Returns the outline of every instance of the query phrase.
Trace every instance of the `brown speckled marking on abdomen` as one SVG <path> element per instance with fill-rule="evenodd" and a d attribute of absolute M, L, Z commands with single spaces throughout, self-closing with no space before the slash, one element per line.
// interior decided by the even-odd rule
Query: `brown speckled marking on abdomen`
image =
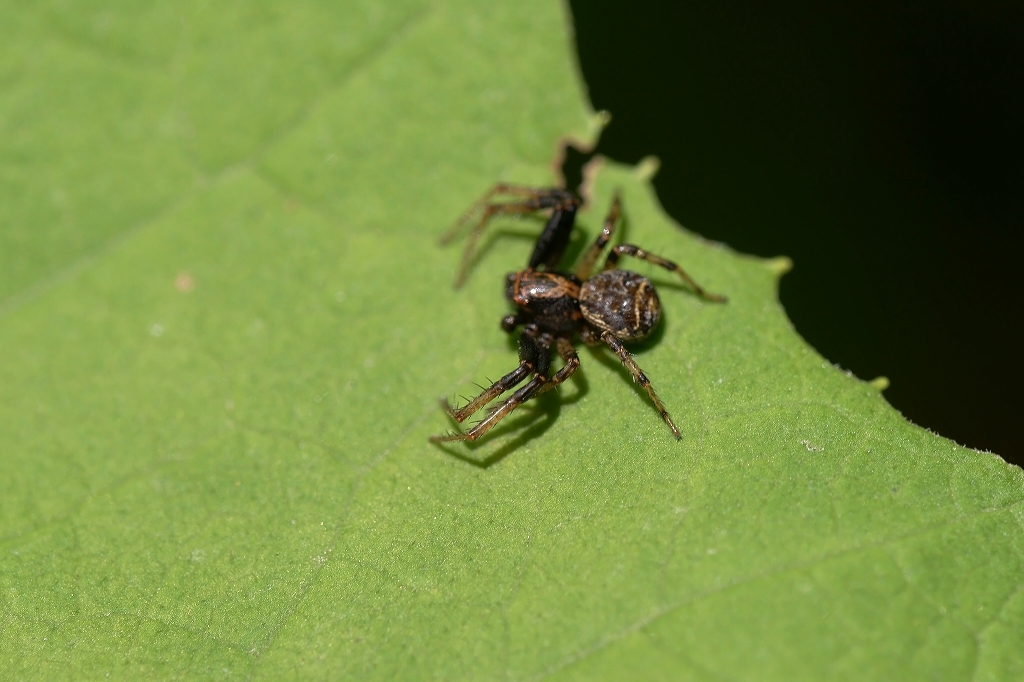
<path fill-rule="evenodd" d="M 637 340 L 645 337 L 652 332 L 660 319 L 660 301 L 654 288 L 648 279 L 634 272 L 622 270 L 612 270 L 601 273 L 586 281 L 580 288 L 580 307 L 584 318 L 593 326 L 603 331 L 609 331 L 624 341 Z"/>

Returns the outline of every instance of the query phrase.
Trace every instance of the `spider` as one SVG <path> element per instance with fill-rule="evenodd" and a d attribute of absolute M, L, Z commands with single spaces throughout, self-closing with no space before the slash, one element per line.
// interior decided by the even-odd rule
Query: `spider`
<path fill-rule="evenodd" d="M 616 267 L 621 256 L 632 256 L 677 273 L 698 296 L 708 301 L 725 302 L 725 297 L 707 292 L 673 262 L 629 244 L 614 245 L 599 273 L 591 275 L 601 254 L 611 238 L 621 213 L 621 199 L 616 192 L 600 233 L 571 273 L 556 269 L 567 246 L 581 199 L 571 191 L 555 188 L 540 188 L 498 183 L 471 208 L 442 239 L 442 244 L 450 242 L 473 216 L 482 211 L 465 248 L 455 283 L 456 288 L 462 286 L 479 238 L 492 218 L 503 214 L 520 215 L 551 211 L 544 229 L 538 238 L 525 269 L 506 275 L 505 295 L 518 309 L 501 320 L 501 329 L 510 334 L 523 327 L 518 340 L 519 365 L 459 409 L 442 398 L 442 408 L 459 424 L 529 378 L 527 382 L 467 431 L 431 436 L 431 442 L 476 441 L 520 405 L 558 386 L 578 370 L 580 362 L 572 341 L 577 334 L 587 346 L 608 345 L 644 390 L 677 440 L 682 437 L 651 383 L 623 344 L 643 339 L 653 331 L 662 317 L 659 298 L 652 282 L 639 274 Z M 564 366 L 552 375 L 551 370 L 553 351 L 563 358 Z M 491 201 L 503 195 L 508 201 Z"/>

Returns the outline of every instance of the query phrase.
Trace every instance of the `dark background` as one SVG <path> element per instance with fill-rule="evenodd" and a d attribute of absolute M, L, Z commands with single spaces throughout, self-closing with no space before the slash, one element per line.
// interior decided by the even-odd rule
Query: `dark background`
<path fill-rule="evenodd" d="M 789 255 L 796 267 L 781 280 L 781 300 L 799 332 L 828 359 L 867 380 L 883 374 L 893 382 L 884 395 L 909 419 L 965 445 L 994 452 L 1023 465 L 1024 304 L 1019 280 L 1024 196 L 1024 3 L 959 2 L 826 4 L 806 2 L 624 3 L 572 0 L 580 63 L 594 106 L 614 114 L 596 152 L 627 163 L 655 153 L 663 163 L 654 183 L 665 209 L 684 226 L 742 251 L 763 256 Z"/>

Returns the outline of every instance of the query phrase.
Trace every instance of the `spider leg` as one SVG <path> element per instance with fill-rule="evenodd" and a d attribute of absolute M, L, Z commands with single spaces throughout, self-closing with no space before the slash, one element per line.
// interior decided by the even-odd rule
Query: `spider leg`
<path fill-rule="evenodd" d="M 517 391 L 497 408 L 490 411 L 485 418 L 468 431 L 463 433 L 458 432 L 437 436 L 431 436 L 430 440 L 434 443 L 470 440 L 474 441 L 483 435 L 514 410 L 518 406 L 539 394 L 540 390 L 548 380 L 537 374 L 531 381 Z"/>
<path fill-rule="evenodd" d="M 577 371 L 580 365 L 579 359 L 574 347 L 569 339 L 562 337 L 557 340 L 557 349 L 565 364 L 554 376 L 550 381 L 546 383 L 538 393 L 538 396 L 556 387 L 563 382 Z"/>
<path fill-rule="evenodd" d="M 575 272 L 576 277 L 581 281 L 588 279 L 598 258 L 608 242 L 611 238 L 621 212 L 621 204 L 620 197 L 617 192 L 614 197 L 608 214 L 605 219 L 602 231 L 580 261 Z"/>
<path fill-rule="evenodd" d="M 444 234 L 440 239 L 441 247 L 455 239 L 464 225 L 480 210 L 492 205 L 492 200 L 497 195 L 507 195 L 530 201 L 537 201 L 541 203 L 543 208 L 550 208 L 559 203 L 559 198 L 568 194 L 564 189 L 558 189 L 554 187 L 530 187 L 520 184 L 510 184 L 506 182 L 500 182 L 493 186 L 464 213 L 459 218 Z"/>
<path fill-rule="evenodd" d="M 441 403 L 446 412 L 457 422 L 461 423 L 503 393 L 519 384 L 527 377 L 536 371 L 546 375 L 550 362 L 550 353 L 537 344 L 534 338 L 535 330 L 527 330 L 522 333 L 519 339 L 519 351 L 520 363 L 518 367 L 495 382 L 460 409 L 455 409 L 446 399 L 442 398 Z"/>
<path fill-rule="evenodd" d="M 484 231 L 492 218 L 497 215 L 533 213 L 545 208 L 540 200 L 532 199 L 521 202 L 514 202 L 499 204 L 488 204 L 479 220 L 470 233 L 467 243 L 465 247 L 455 281 L 454 288 L 460 288 L 464 282 L 467 271 L 475 253 L 477 244 Z"/>
<path fill-rule="evenodd" d="M 497 183 L 469 208 L 449 230 L 439 239 L 442 245 L 446 244 L 456 237 L 461 228 L 471 219 L 476 212 L 490 204 L 495 195 L 503 194 L 520 197 L 527 199 L 535 199 L 550 195 L 553 190 L 505 183 Z"/>
<path fill-rule="evenodd" d="M 491 219 L 498 215 L 533 213 L 548 209 L 555 209 L 535 246 L 530 268 L 542 262 L 550 269 L 556 266 L 567 244 L 575 216 L 575 212 L 581 202 L 573 193 L 557 188 L 536 188 L 500 183 L 493 187 L 478 201 L 472 206 L 440 240 L 442 245 L 454 239 L 466 223 L 482 209 L 482 214 L 470 234 L 454 285 L 458 289 L 463 283 L 478 242 Z M 492 198 L 501 194 L 518 197 L 518 201 L 500 202 L 491 202 Z"/>
<path fill-rule="evenodd" d="M 614 247 L 607 257 L 603 270 L 615 270 L 620 255 L 626 255 L 638 258 L 664 268 L 669 271 L 678 273 L 684 281 L 697 295 L 706 300 L 716 302 L 724 302 L 728 299 L 725 296 L 708 292 L 699 285 L 684 271 L 675 263 L 654 254 L 648 252 L 637 246 L 626 244 L 621 244 Z"/>
<path fill-rule="evenodd" d="M 521 311 L 505 316 L 500 323 L 502 330 L 508 333 L 513 333 L 517 327 L 530 321 L 531 316 Z"/>
<path fill-rule="evenodd" d="M 560 206 L 555 207 L 536 243 L 529 259 L 527 267 L 532 269 L 543 264 L 547 270 L 555 270 L 568 245 L 574 224 L 579 201 L 570 195 Z"/>
<path fill-rule="evenodd" d="M 599 331 L 595 331 L 594 329 L 584 322 L 579 329 L 580 337 L 584 344 L 590 347 L 600 346 L 602 342 Z"/>
<path fill-rule="evenodd" d="M 628 369 L 635 379 L 646 391 L 657 409 L 677 440 L 681 440 L 681 434 L 671 418 L 647 377 L 618 338 L 608 331 L 604 331 L 600 337 L 619 357 L 624 366 Z"/>
<path fill-rule="evenodd" d="M 530 382 L 521 388 L 499 406 L 488 413 L 486 417 L 465 433 L 453 433 L 440 436 L 433 436 L 430 440 L 434 442 L 445 442 L 467 440 L 475 441 L 488 431 L 520 405 L 552 389 L 570 377 L 579 368 L 579 359 L 570 341 L 565 338 L 558 338 L 557 343 L 558 352 L 566 363 L 551 379 L 538 372 Z M 543 345 L 538 345 L 538 349 L 545 349 Z"/>

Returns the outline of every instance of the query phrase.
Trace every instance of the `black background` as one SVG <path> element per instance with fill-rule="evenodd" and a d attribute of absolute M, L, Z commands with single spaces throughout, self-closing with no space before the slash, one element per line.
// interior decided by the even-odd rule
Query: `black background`
<path fill-rule="evenodd" d="M 991 451 L 1024 465 L 1024 372 L 1020 268 L 1024 208 L 1024 3 L 965 2 L 820 4 L 808 2 L 620 3 L 572 0 L 579 60 L 594 106 L 613 113 L 596 152 L 631 164 L 652 153 L 663 161 L 654 183 L 666 211 L 688 228 L 745 252 L 764 256 L 789 255 L 796 267 L 781 280 L 781 299 L 799 332 L 828 359 L 867 380 L 883 374 L 893 382 L 884 395 L 909 419 L 965 445 Z"/>

